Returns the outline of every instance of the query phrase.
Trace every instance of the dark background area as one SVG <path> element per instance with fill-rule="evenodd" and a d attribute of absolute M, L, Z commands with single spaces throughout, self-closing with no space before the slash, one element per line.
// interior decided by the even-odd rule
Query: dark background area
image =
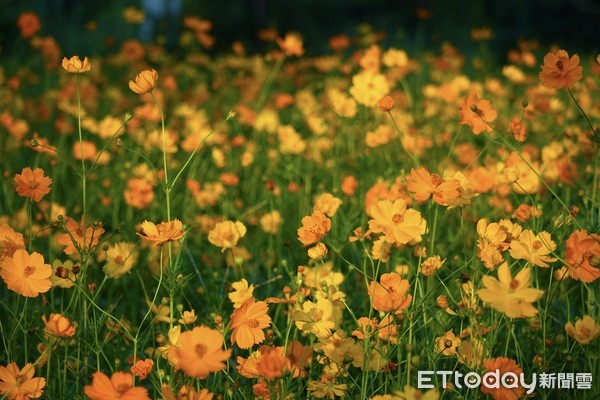
<path fill-rule="evenodd" d="M 359 23 L 371 23 L 376 30 L 385 32 L 384 45 L 401 47 L 411 52 L 438 47 L 442 41 L 449 41 L 467 54 L 477 46 L 470 38 L 470 30 L 475 27 L 490 26 L 495 33 L 489 47 L 497 61 L 502 62 L 509 48 L 513 48 L 519 38 L 538 40 L 543 48 L 555 44 L 574 53 L 588 54 L 599 52 L 600 0 L 491 0 L 487 1 L 467 0 L 428 1 L 420 0 L 226 0 L 210 1 L 182 0 L 183 15 L 164 21 L 157 26 L 157 34 L 170 35 L 169 46 L 176 51 L 176 38 L 183 29 L 180 22 L 185 14 L 198 16 L 213 21 L 212 33 L 218 40 L 212 52 L 228 51 L 233 40 L 241 40 L 250 51 L 261 51 L 263 44 L 255 37 L 258 29 L 268 27 L 276 28 L 281 34 L 295 29 L 303 35 L 308 55 L 328 52 L 328 39 L 333 35 L 343 33 L 353 36 Z M 126 24 L 121 14 L 126 6 L 141 6 L 141 1 L 21 0 L 0 0 L 0 43 L 2 50 L 0 57 L 8 57 L 19 36 L 15 22 L 21 11 L 34 11 L 40 16 L 43 27 L 40 33 L 54 36 L 65 54 L 95 55 L 114 51 L 123 40 L 138 37 L 137 27 Z M 418 19 L 415 12 L 418 8 L 427 8 L 432 16 L 428 19 Z M 90 29 L 90 21 L 96 28 Z"/>

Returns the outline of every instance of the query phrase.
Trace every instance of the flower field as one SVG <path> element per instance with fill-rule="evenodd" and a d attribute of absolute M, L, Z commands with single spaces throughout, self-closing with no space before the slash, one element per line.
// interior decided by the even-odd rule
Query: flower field
<path fill-rule="evenodd" d="M 103 57 L 63 54 L 52 36 L 42 36 L 36 14 L 24 13 L 18 18 L 21 51 L 0 66 L 0 399 L 335 399 L 600 399 L 600 312 L 598 295 L 600 272 L 600 130 L 600 56 L 521 41 L 509 52 L 505 66 L 486 59 L 486 30 L 472 32 L 480 50 L 468 56 L 448 43 L 412 54 L 404 49 L 382 45 L 373 32 L 353 37 L 332 36 L 328 55 L 307 55 L 300 34 L 261 31 L 266 52 L 252 55 L 237 41 L 228 54 L 214 55 L 207 51 L 214 43 L 210 21 L 186 16 L 180 43 L 186 55 L 178 59 L 161 47 L 128 40 L 114 52 Z M 484 383 L 492 373 L 510 377 L 495 385 Z"/>

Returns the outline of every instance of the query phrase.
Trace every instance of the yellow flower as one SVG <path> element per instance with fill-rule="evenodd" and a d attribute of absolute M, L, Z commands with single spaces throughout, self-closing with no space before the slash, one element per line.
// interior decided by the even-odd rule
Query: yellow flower
<path fill-rule="evenodd" d="M 488 276 L 483 276 L 482 281 L 484 288 L 477 291 L 477 294 L 481 300 L 491 304 L 492 308 L 503 313 L 510 318 L 520 318 L 531 317 L 537 314 L 538 310 L 531 304 L 541 298 L 544 292 L 530 287 L 531 267 L 523 268 L 513 279 L 507 263 L 505 262 L 498 268 L 498 279 Z"/>
<path fill-rule="evenodd" d="M 135 81 L 129 81 L 129 88 L 134 92 L 138 94 L 143 94 L 149 92 L 151 92 L 154 88 L 158 79 L 158 74 L 156 70 L 152 69 L 153 70 L 145 70 L 141 72 L 136 76 Z"/>
<path fill-rule="evenodd" d="M 292 33 L 287 33 L 284 39 L 278 38 L 277 43 L 281 50 L 288 56 L 294 56 L 301 57 L 304 53 L 303 43 L 301 38 L 299 35 Z"/>
<path fill-rule="evenodd" d="M 83 73 L 88 71 L 92 68 L 87 57 L 86 56 L 82 62 L 78 56 L 72 56 L 69 60 L 65 56 L 62 61 L 62 66 L 67 72 L 72 73 Z"/>
<path fill-rule="evenodd" d="M 588 315 L 584 315 L 582 319 L 576 321 L 575 324 L 569 322 L 565 325 L 565 329 L 568 335 L 575 339 L 575 340 L 581 344 L 588 344 L 600 336 L 600 326 Z"/>
<path fill-rule="evenodd" d="M 239 308 L 248 300 L 253 298 L 254 285 L 249 285 L 247 279 L 241 279 L 240 281 L 232 283 L 233 291 L 228 294 L 229 299 L 233 303 L 233 307 L 237 310 Z"/>
<path fill-rule="evenodd" d="M 182 314 L 182 318 L 177 321 L 181 324 L 188 325 L 192 325 L 197 319 L 195 312 L 196 311 L 192 309 L 191 311 L 184 311 Z"/>
<path fill-rule="evenodd" d="M 218 247 L 221 247 L 221 252 L 223 252 L 227 249 L 231 249 L 235 247 L 240 238 L 244 237 L 247 231 L 245 225 L 239 221 L 234 222 L 232 221 L 224 221 L 216 224 L 216 226 L 209 232 L 208 239 L 210 243 Z"/>
<path fill-rule="evenodd" d="M 326 256 L 328 252 L 328 250 L 326 246 L 322 243 L 317 243 L 316 245 L 308 249 L 308 255 L 310 259 L 316 260 L 320 259 Z"/>
<path fill-rule="evenodd" d="M 448 330 L 443 336 L 436 338 L 436 351 L 446 356 L 456 356 L 457 350 L 461 343 L 461 339 L 459 337 L 455 336 L 452 330 Z"/>
<path fill-rule="evenodd" d="M 135 264 L 138 256 L 134 243 L 119 242 L 109 248 L 106 253 L 107 261 L 103 268 L 103 270 L 108 277 L 116 279 L 121 277 L 130 271 Z"/>
<path fill-rule="evenodd" d="M 141 238 L 153 243 L 153 247 L 161 245 L 169 241 L 174 241 L 178 240 L 184 236 L 183 226 L 182 222 L 175 218 L 172 222 L 163 222 L 157 225 L 149 221 L 145 221 L 140 225 L 142 234 L 137 233 Z"/>
<path fill-rule="evenodd" d="M 510 255 L 516 259 L 524 259 L 535 265 L 542 267 L 549 267 L 548 263 L 556 261 L 558 259 L 549 256 L 557 247 L 554 241 L 552 241 L 550 234 L 544 231 L 536 235 L 530 230 L 525 230 L 519 235 L 518 239 L 512 241 L 510 245 Z"/>
<path fill-rule="evenodd" d="M 384 75 L 371 72 L 372 71 L 364 71 L 355 75 L 352 79 L 353 86 L 349 89 L 350 93 L 357 102 L 367 107 L 375 107 L 378 101 L 389 92 L 389 85 Z"/>

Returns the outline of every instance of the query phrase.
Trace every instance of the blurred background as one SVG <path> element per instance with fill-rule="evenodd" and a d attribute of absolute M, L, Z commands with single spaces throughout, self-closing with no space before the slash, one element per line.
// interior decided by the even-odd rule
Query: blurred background
<path fill-rule="evenodd" d="M 8 57 L 19 38 L 19 31 L 15 22 L 22 11 L 33 11 L 39 15 L 42 25 L 41 34 L 54 36 L 64 54 L 95 55 L 115 51 L 123 41 L 135 37 L 143 41 L 158 41 L 176 54 L 184 16 L 198 16 L 213 23 L 211 34 L 217 39 L 210 52 L 217 53 L 230 50 L 233 41 L 241 41 L 250 52 L 262 50 L 263 43 L 257 39 L 257 31 L 262 28 L 274 28 L 281 34 L 291 31 L 301 32 L 308 54 L 320 54 L 328 52 L 328 39 L 338 34 L 357 35 L 357 29 L 368 29 L 365 24 L 370 24 L 381 37 L 383 45 L 401 47 L 410 52 L 438 47 L 442 41 L 448 41 L 467 54 L 477 46 L 470 37 L 473 28 L 490 27 L 493 33 L 490 43 L 490 50 L 498 62 L 502 62 L 508 50 L 514 46 L 519 38 L 536 39 L 544 48 L 554 44 L 576 53 L 591 54 L 599 51 L 598 29 L 600 25 L 600 0 L 441 0 L 437 1 L 415 0 L 225 0 L 211 1 L 189 0 L 105 0 L 101 1 L 67 0 L 0 0 L 0 57 Z M 123 10 L 131 5 L 145 11 L 145 21 L 139 25 L 128 24 L 123 17 Z"/>

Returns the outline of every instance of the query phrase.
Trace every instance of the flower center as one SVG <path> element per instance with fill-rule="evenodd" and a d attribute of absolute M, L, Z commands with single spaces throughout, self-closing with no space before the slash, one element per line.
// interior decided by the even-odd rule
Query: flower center
<path fill-rule="evenodd" d="M 36 268 L 37 267 L 31 266 L 27 266 L 24 270 L 23 274 L 24 274 L 25 277 L 27 277 L 31 275 L 35 272 Z"/>
<path fill-rule="evenodd" d="M 519 281 L 515 279 L 512 279 L 510 283 L 510 285 L 509 285 L 511 290 L 515 290 L 519 285 Z"/>
<path fill-rule="evenodd" d="M 29 184 L 28 185 L 30 189 L 36 189 L 39 185 L 39 183 L 35 181 L 29 181 Z"/>
<path fill-rule="evenodd" d="M 403 222 L 403 215 L 399 214 L 395 214 L 392 218 L 392 222 L 395 224 L 398 224 Z"/>
<path fill-rule="evenodd" d="M 533 248 L 536 250 L 540 249 L 542 247 L 542 243 L 538 240 L 535 240 L 532 244 Z"/>
<path fill-rule="evenodd" d="M 131 386 L 125 383 L 121 383 L 116 387 L 117 393 L 118 391 L 117 397 L 121 397 L 126 391 L 128 391 Z"/>
<path fill-rule="evenodd" d="M 313 315 L 313 320 L 316 321 L 320 321 L 322 319 L 323 315 L 323 311 L 321 310 L 316 310 Z"/>
<path fill-rule="evenodd" d="M 444 343 L 444 346 L 447 348 L 451 348 L 453 344 L 451 340 L 447 339 Z"/>
<path fill-rule="evenodd" d="M 563 68 L 563 61 L 560 60 L 556 62 L 556 67 L 560 70 L 564 69 Z"/>
<path fill-rule="evenodd" d="M 26 375 L 17 375 L 15 378 L 18 387 L 19 387 L 24 383 L 28 380 L 27 379 Z"/>
<path fill-rule="evenodd" d="M 233 233 L 228 231 L 227 232 L 223 232 L 222 237 L 223 235 L 223 239 L 227 241 L 231 241 L 233 238 Z"/>
<path fill-rule="evenodd" d="M 586 337 L 590 337 L 592 333 L 591 329 L 590 329 L 587 327 L 582 327 L 580 330 L 581 336 Z"/>
<path fill-rule="evenodd" d="M 247 321 L 246 325 L 250 328 L 255 329 L 253 328 L 258 328 L 259 324 L 258 320 L 254 319 L 251 319 Z"/>
<path fill-rule="evenodd" d="M 443 181 L 439 174 L 431 174 L 431 180 L 432 182 L 436 187 L 440 185 Z"/>
<path fill-rule="evenodd" d="M 122 264 L 124 260 L 123 256 L 120 255 L 118 256 L 114 259 L 114 261 L 117 265 L 118 264 Z"/>
<path fill-rule="evenodd" d="M 207 353 L 207 349 L 205 345 L 198 343 L 200 344 L 196 344 L 195 348 L 195 352 L 199 358 L 201 358 Z"/>

